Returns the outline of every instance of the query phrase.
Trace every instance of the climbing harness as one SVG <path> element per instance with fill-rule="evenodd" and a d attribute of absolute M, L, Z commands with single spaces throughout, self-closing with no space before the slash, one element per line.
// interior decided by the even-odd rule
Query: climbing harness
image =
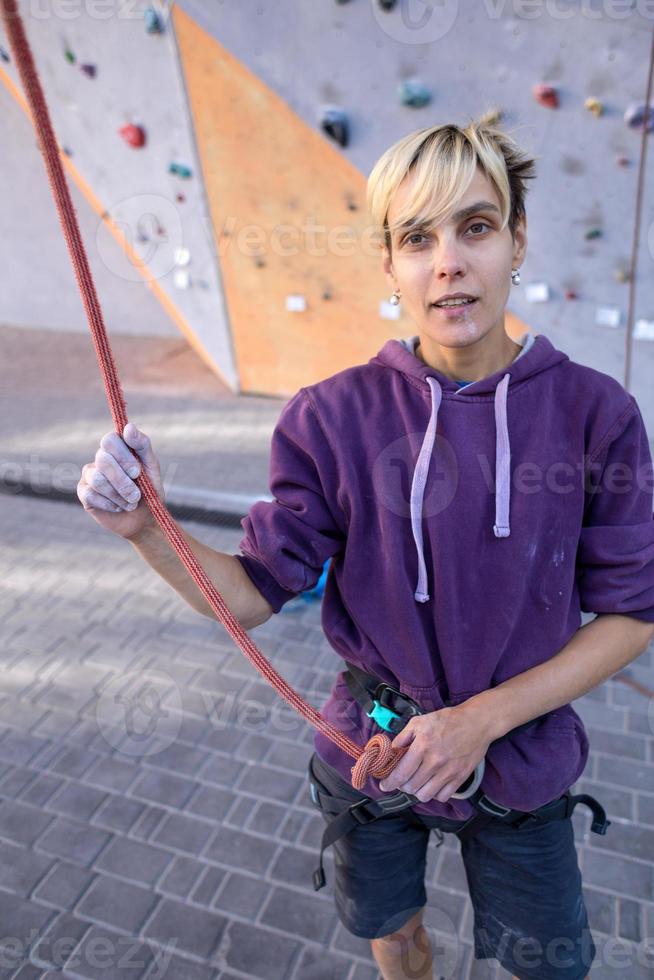
<path fill-rule="evenodd" d="M 439 847 L 443 841 L 441 830 L 454 832 L 461 841 L 469 840 L 491 821 L 496 820 L 517 829 L 538 820 L 542 822 L 570 817 L 577 804 L 587 805 L 593 813 L 591 832 L 604 835 L 611 823 L 600 803 L 588 794 L 571 794 L 568 790 L 558 798 L 533 810 L 525 811 L 508 808 L 491 800 L 480 788 L 483 761 L 452 797 L 467 798 L 477 811 L 463 822 L 444 817 L 415 814 L 410 807 L 422 801 L 412 794 L 399 791 L 381 799 L 365 796 L 356 802 L 332 795 L 315 774 L 313 766 L 309 764 L 309 783 L 311 800 L 318 809 L 333 816 L 324 829 L 320 850 L 319 865 L 313 874 L 314 891 L 326 884 L 323 861 L 324 850 L 358 826 L 364 826 L 378 819 L 399 814 L 412 825 L 436 829 Z M 402 730 L 412 718 L 424 712 L 416 702 L 395 688 L 346 661 L 347 669 L 344 678 L 350 692 L 377 724 L 394 734 Z M 516 727 L 495 741 L 501 741 L 536 723 L 544 715 Z"/>

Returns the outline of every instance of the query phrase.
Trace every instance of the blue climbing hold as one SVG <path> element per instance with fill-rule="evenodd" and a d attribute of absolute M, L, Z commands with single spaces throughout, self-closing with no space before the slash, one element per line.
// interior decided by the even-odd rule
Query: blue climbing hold
<path fill-rule="evenodd" d="M 428 104 L 431 100 L 431 93 L 428 88 L 416 80 L 405 80 L 398 86 L 398 93 L 402 104 L 414 108 L 422 107 Z"/>
<path fill-rule="evenodd" d="M 347 146 L 349 141 L 349 130 L 347 117 L 345 113 L 341 108 L 331 107 L 324 110 L 321 123 L 321 127 L 325 133 L 342 146 Z"/>
<path fill-rule="evenodd" d="M 145 29 L 147 33 L 154 34 L 158 34 L 163 33 L 163 24 L 159 15 L 152 7 L 148 7 L 144 12 Z"/>

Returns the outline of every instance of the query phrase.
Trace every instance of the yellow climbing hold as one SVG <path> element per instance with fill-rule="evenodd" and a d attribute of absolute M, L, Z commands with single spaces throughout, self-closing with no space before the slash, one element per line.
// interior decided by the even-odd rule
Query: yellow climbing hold
<path fill-rule="evenodd" d="M 597 119 L 602 115 L 604 108 L 603 103 L 595 97 L 590 97 L 585 100 L 584 106 L 594 114 Z"/>

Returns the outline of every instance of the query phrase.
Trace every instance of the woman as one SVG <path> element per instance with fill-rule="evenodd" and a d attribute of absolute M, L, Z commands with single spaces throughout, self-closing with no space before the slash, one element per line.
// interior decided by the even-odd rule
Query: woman
<path fill-rule="evenodd" d="M 385 728 L 407 752 L 384 782 L 369 777 L 359 791 L 351 786 L 352 759 L 318 731 L 309 765 L 312 798 L 323 810 L 328 830 L 336 811 L 329 802 L 384 801 L 390 792 L 410 793 L 415 802 L 403 812 L 354 827 L 335 840 L 335 906 L 346 929 L 369 940 L 384 979 L 432 977 L 432 955 L 423 926 L 425 856 L 431 828 L 458 832 L 479 814 L 459 789 L 483 763 L 483 796 L 518 825 L 490 815 L 471 837 L 461 836 L 461 851 L 474 911 L 475 957 L 495 957 L 518 978 L 582 980 L 596 953 L 588 925 L 570 815 L 543 816 L 582 774 L 589 754 L 584 724 L 569 703 L 643 652 L 654 631 L 654 538 L 651 495 L 635 477 L 620 493 L 597 492 L 607 470 L 618 460 L 635 474 L 652 462 L 642 418 L 634 398 L 610 376 L 573 362 L 541 333 L 512 340 L 503 328 L 506 302 L 526 252 L 525 180 L 534 177 L 534 162 L 501 130 L 472 121 L 466 128 L 444 124 L 412 133 L 386 151 L 369 174 L 368 205 L 380 237 L 384 275 L 416 329 L 412 337 L 387 341 L 373 358 L 296 392 L 280 415 L 271 444 L 271 501 L 256 502 L 244 520 L 240 555 L 222 555 L 186 537 L 235 615 L 248 629 L 263 622 L 295 595 L 314 586 L 329 559 L 321 625 L 332 647 L 350 666 L 339 674 L 321 714 L 361 745 Z M 142 508 L 124 514 L 131 447 L 154 478 L 159 471 L 147 436 L 128 426 L 122 440 L 108 433 L 102 454 L 80 480 L 79 497 L 95 519 L 124 536 L 198 611 L 212 615 Z M 385 685 L 398 711 L 373 699 L 366 677 Z M 580 630 L 580 611 L 604 614 Z"/>

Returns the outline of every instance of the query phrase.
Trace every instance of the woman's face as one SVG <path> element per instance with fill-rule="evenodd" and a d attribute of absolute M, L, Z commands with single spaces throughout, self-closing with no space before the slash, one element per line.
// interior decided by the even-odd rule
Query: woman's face
<path fill-rule="evenodd" d="M 500 203 L 492 185 L 478 166 L 475 177 L 454 214 L 432 231 L 423 230 L 395 231 L 392 238 L 392 256 L 385 250 L 383 266 L 392 289 L 399 289 L 404 312 L 416 323 L 418 333 L 445 347 L 464 347 L 479 340 L 495 328 L 503 330 L 505 308 L 511 286 L 511 271 L 522 263 L 526 249 L 526 222 L 522 220 L 516 229 L 514 242 L 508 226 L 500 232 Z M 410 192 L 413 174 L 409 174 L 397 189 L 388 212 L 389 226 Z M 451 293 L 465 293 L 475 298 L 475 302 L 449 310 L 435 307 L 434 303 Z"/>

